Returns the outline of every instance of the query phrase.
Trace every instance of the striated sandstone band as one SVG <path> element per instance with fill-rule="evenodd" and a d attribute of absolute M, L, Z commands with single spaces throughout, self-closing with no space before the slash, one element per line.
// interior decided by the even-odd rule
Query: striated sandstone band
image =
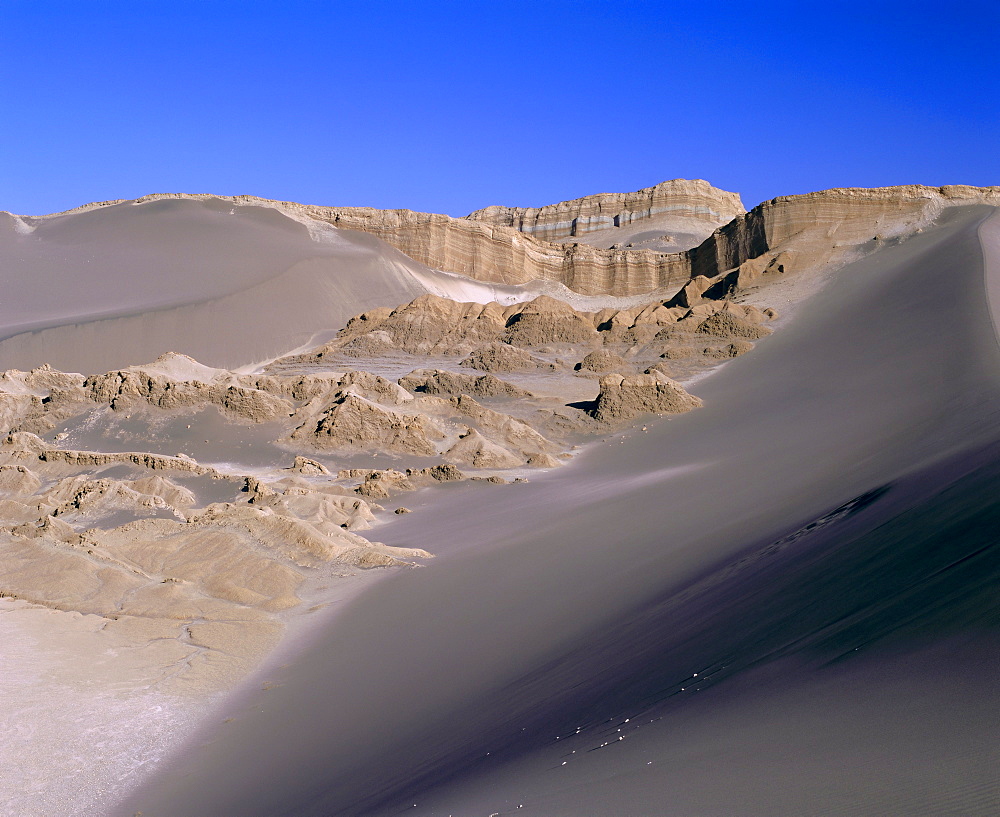
<path fill-rule="evenodd" d="M 513 228 L 546 241 L 562 241 L 666 214 L 677 220 L 698 222 L 710 229 L 722 226 L 745 212 L 739 194 L 721 190 L 702 180 L 675 179 L 631 193 L 604 193 L 580 198 L 538 208 L 492 206 L 472 212 L 467 219 Z"/>
<path fill-rule="evenodd" d="M 492 206 L 462 219 L 402 209 L 385 210 L 363 207 L 327 207 L 272 201 L 251 196 L 219 197 L 206 195 L 158 194 L 136 199 L 136 203 L 169 198 L 215 198 L 235 204 L 275 207 L 290 214 L 372 234 L 426 266 L 497 284 L 522 284 L 539 280 L 559 283 L 582 295 L 634 296 L 661 290 L 678 290 L 695 278 L 715 279 L 735 272 L 725 285 L 729 291 L 752 283 L 761 273 L 818 267 L 844 257 L 845 251 L 868 242 L 901 234 L 928 222 L 947 206 L 1000 203 L 1000 188 L 956 185 L 935 188 L 917 185 L 870 189 L 846 188 L 772 199 L 743 214 L 738 195 L 724 192 L 702 181 L 674 180 L 632 194 L 602 194 L 533 210 Z M 598 228 L 614 209 L 621 218 L 646 219 L 646 212 L 677 206 L 686 216 L 722 224 L 694 249 L 668 253 L 639 248 L 600 248 L 583 243 L 552 243 L 529 233 L 555 236 L 564 231 L 567 216 L 577 233 Z M 105 202 L 76 209 L 84 210 L 121 202 Z M 727 209 L 736 216 L 723 224 Z"/>

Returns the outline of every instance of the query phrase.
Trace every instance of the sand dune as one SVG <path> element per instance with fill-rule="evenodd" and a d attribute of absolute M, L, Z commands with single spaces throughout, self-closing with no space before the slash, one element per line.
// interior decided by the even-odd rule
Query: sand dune
<path fill-rule="evenodd" d="M 304 224 L 271 207 L 240 205 L 207 197 L 124 202 L 47 217 L 4 217 L 0 223 L 0 268 L 6 295 L 0 304 L 0 356 L 6 368 L 28 369 L 46 363 L 63 370 L 91 373 L 150 361 L 167 351 L 187 354 L 211 366 L 236 367 L 271 358 L 322 340 L 351 316 L 373 306 L 397 304 L 427 292 L 475 294 L 475 287 L 425 268 L 369 236 Z M 481 298 L 492 295 L 480 285 Z"/>
<path fill-rule="evenodd" d="M 992 814 L 997 806 L 995 707 L 996 606 L 990 590 L 999 570 L 995 543 L 1000 354 L 992 314 L 1000 277 L 1000 222 L 991 207 L 948 209 L 936 225 L 846 267 L 772 339 L 692 387 L 706 407 L 588 450 L 574 465 L 482 501 L 472 485 L 435 503 L 435 515 L 403 518 L 381 531 L 387 542 L 435 546 L 436 568 L 391 578 L 344 610 L 295 663 L 265 673 L 276 688 L 236 698 L 226 710 L 234 722 L 207 730 L 156 783 L 129 800 L 122 812 L 155 815 L 512 814 Z M 943 268 L 949 269 L 947 298 L 938 297 Z"/>

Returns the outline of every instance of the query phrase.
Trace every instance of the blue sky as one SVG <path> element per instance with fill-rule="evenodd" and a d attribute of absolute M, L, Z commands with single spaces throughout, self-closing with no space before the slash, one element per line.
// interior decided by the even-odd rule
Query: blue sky
<path fill-rule="evenodd" d="M 91 201 L 163 192 L 243 193 L 319 204 L 400 207 L 459 215 L 489 204 L 536 206 L 597 192 L 634 190 L 669 178 L 703 178 L 742 195 L 748 207 L 770 197 L 833 187 L 918 183 L 1000 185 L 1000 81 L 995 64 L 1000 32 L 1000 4 L 993 2 L 934 3 L 544 2 L 245 2 L 0 0 L 0 209 L 32 214 L 57 211 Z"/>

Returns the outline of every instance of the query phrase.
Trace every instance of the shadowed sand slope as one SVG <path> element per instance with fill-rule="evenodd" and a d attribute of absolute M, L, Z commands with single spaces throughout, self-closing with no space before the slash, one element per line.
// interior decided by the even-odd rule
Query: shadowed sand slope
<path fill-rule="evenodd" d="M 162 775 L 117 812 L 155 817 L 246 815 L 516 814 L 521 815 L 994 814 L 998 804 L 995 745 L 997 608 L 990 591 L 1000 572 L 995 536 L 1000 484 L 1000 354 L 990 308 L 1000 291 L 1000 222 L 991 207 L 949 209 L 931 228 L 847 266 L 775 336 L 690 389 L 706 407 L 590 448 L 573 465 L 482 502 L 471 484 L 438 499 L 434 514 L 402 518 L 379 532 L 388 544 L 427 548 L 441 556 L 434 568 L 393 576 L 354 603 L 291 665 L 270 670 L 268 692 L 249 692 L 231 706 L 232 723 L 209 729 Z M 402 620 L 420 623 L 419 632 L 393 626 Z"/>

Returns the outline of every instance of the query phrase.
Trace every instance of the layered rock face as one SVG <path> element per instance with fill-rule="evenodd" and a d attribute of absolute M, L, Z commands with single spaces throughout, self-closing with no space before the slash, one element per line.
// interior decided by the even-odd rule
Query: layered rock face
<path fill-rule="evenodd" d="M 506 284 L 523 284 L 537 280 L 558 282 L 581 294 L 594 295 L 607 294 L 624 296 L 640 294 L 664 287 L 678 286 L 686 277 L 686 265 L 675 254 L 659 253 L 645 249 L 602 249 L 580 244 L 553 244 L 522 233 L 513 228 L 473 220 L 401 210 L 384 211 L 367 208 L 310 208 L 325 211 L 314 215 L 338 227 L 372 233 L 417 261 L 431 267 L 465 275 L 477 280 Z"/>
<path fill-rule="evenodd" d="M 677 289 L 698 276 L 713 279 L 740 269 L 742 280 L 729 282 L 729 289 L 751 282 L 765 270 L 787 272 L 833 262 L 855 247 L 910 232 L 929 222 L 946 207 L 967 204 L 1000 204 L 1000 188 L 949 186 L 938 188 L 915 185 L 875 189 L 839 189 L 773 199 L 736 216 L 693 249 L 670 254 L 639 248 L 601 248 L 581 244 L 553 244 L 503 222 L 553 234 L 564 213 L 594 211 L 594 218 L 605 218 L 600 209 L 611 210 L 646 192 L 613 196 L 596 196 L 532 211 L 490 207 L 465 219 L 395 210 L 309 208 L 313 215 L 341 227 L 371 232 L 423 264 L 485 281 L 517 284 L 537 280 L 555 281 L 586 295 L 632 296 L 660 289 Z M 705 222 L 740 208 L 738 196 L 719 191 L 706 184 L 704 200 L 720 208 L 716 211 L 706 204 Z M 669 197 L 657 196 L 658 207 L 672 206 Z M 642 206 L 626 216 L 634 220 L 642 218 Z M 692 205 L 688 215 L 693 218 L 699 205 Z M 602 221 L 587 222 L 595 229 Z"/>
<path fill-rule="evenodd" d="M 694 230 L 700 227 L 706 234 L 745 212 L 739 194 L 721 190 L 702 180 L 677 179 L 629 193 L 602 193 L 538 208 L 492 206 L 471 213 L 467 219 L 513 228 L 547 241 L 558 242 L 573 239 L 585 241 L 587 234 L 625 226 L 638 221 L 647 221 L 655 216 L 668 215 L 677 223 Z"/>
<path fill-rule="evenodd" d="M 462 218 L 404 210 L 383 210 L 361 207 L 332 208 L 271 201 L 249 196 L 212 197 L 238 205 L 273 206 L 291 214 L 374 235 L 426 266 L 497 284 L 523 284 L 533 281 L 554 281 L 584 295 L 634 296 L 659 290 L 676 291 L 700 277 L 703 291 L 718 285 L 707 297 L 714 300 L 754 281 L 760 274 L 819 267 L 845 257 L 852 248 L 917 230 L 949 206 L 980 203 L 1000 205 L 1000 188 L 902 186 L 871 189 L 839 189 L 773 199 L 744 214 L 738 195 L 715 189 L 706 182 L 677 180 L 630 194 L 603 194 L 536 209 L 490 207 Z M 647 219 L 652 227 L 658 218 L 671 213 L 707 228 L 733 217 L 692 249 L 677 252 L 663 252 L 642 248 L 643 241 L 630 246 L 601 248 L 583 242 L 603 231 L 615 230 L 615 220 L 633 227 Z M 576 238 L 579 243 L 554 243 L 541 237 Z M 691 299 L 678 302 L 685 307 L 701 301 L 700 292 Z M 719 277 L 735 273 L 739 275 L 723 282 Z M 136 201 L 174 197 L 157 195 Z"/>
<path fill-rule="evenodd" d="M 930 222 L 947 207 L 976 204 L 1000 204 L 1000 187 L 981 188 L 957 185 L 938 188 L 911 185 L 873 189 L 853 188 L 835 189 L 802 195 L 779 197 L 763 203 L 716 231 L 698 247 L 686 254 L 691 279 L 698 283 L 693 287 L 684 286 L 694 295 L 682 295 L 677 303 L 688 306 L 701 301 L 702 292 L 711 299 L 755 283 L 762 275 L 787 273 L 820 268 L 829 263 L 846 259 L 852 251 L 869 246 L 874 249 L 880 242 L 912 233 Z"/>

